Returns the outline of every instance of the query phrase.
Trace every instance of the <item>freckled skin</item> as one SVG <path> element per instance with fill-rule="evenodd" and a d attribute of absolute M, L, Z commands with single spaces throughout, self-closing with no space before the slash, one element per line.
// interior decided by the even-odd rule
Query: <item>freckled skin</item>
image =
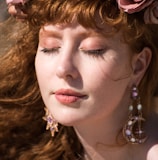
<path fill-rule="evenodd" d="M 57 25 L 56 26 L 48 25 L 41 29 L 39 37 L 39 44 L 35 62 L 38 81 L 43 99 L 46 105 L 57 120 L 59 122 L 66 125 L 75 125 L 91 119 L 91 123 L 98 118 L 106 119 L 106 117 L 113 114 L 117 107 L 126 106 L 122 102 L 123 95 L 129 96 L 130 93 L 126 94 L 126 90 L 131 79 L 131 70 L 130 55 L 128 47 L 120 41 L 121 35 L 118 34 L 111 38 L 107 38 L 91 29 L 87 29 L 83 27 L 76 22 L 72 24 L 63 26 Z M 59 102 L 52 93 L 60 89 L 71 89 L 87 96 L 87 98 L 70 104 L 64 105 Z"/>

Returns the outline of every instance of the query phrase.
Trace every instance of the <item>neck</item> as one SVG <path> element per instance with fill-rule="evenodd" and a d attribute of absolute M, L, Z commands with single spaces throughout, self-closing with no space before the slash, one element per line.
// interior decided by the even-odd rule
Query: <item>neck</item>
<path fill-rule="evenodd" d="M 115 130 L 114 129 L 110 131 L 108 129 L 103 131 L 102 130 L 104 129 L 97 127 L 95 127 L 95 123 L 93 128 L 90 128 L 89 126 L 88 130 L 84 129 L 83 130 L 79 128 L 75 128 L 77 134 L 84 148 L 85 152 L 85 159 L 88 160 L 103 160 L 108 159 L 113 160 L 118 159 L 116 160 L 121 160 L 126 159 L 122 157 L 124 157 L 124 153 L 127 148 L 127 146 L 125 145 L 117 144 L 117 142 L 116 141 L 120 131 L 120 128 Z M 104 128 L 109 128 L 105 125 L 104 124 Z M 117 158 L 120 157 L 120 159 Z"/>
<path fill-rule="evenodd" d="M 117 115 L 116 117 L 114 113 L 113 116 L 112 116 L 101 118 L 96 119 L 88 121 L 74 127 L 75 130 L 83 146 L 85 151 L 86 157 L 85 159 L 90 160 L 103 160 L 107 159 L 114 160 L 120 160 L 127 159 L 123 157 L 126 157 L 125 152 L 127 155 L 128 151 L 128 149 L 127 145 L 122 145 L 125 144 L 121 135 L 122 135 L 122 128 L 127 119 L 127 117 L 123 117 L 121 113 L 120 112 L 120 116 L 117 111 Z M 123 115 L 127 115 L 129 114 L 125 114 Z"/>

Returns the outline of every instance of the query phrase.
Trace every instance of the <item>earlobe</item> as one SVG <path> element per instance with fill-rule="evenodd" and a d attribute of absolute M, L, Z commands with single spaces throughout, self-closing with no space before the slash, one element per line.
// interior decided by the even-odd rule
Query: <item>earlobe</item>
<path fill-rule="evenodd" d="M 142 51 L 134 56 L 133 65 L 132 63 L 134 78 L 135 76 L 135 85 L 137 85 L 137 87 L 143 77 L 150 63 L 152 55 L 152 52 L 150 48 L 146 47 L 142 49 Z"/>

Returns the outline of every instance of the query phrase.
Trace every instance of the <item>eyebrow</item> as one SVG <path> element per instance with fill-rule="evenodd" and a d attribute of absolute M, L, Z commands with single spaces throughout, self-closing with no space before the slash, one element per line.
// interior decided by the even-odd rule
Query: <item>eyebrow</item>
<path fill-rule="evenodd" d="M 60 32 L 56 32 L 53 28 L 49 29 L 44 27 L 42 27 L 40 31 L 40 35 L 45 35 L 49 37 L 52 37 L 61 38 L 62 36 Z"/>

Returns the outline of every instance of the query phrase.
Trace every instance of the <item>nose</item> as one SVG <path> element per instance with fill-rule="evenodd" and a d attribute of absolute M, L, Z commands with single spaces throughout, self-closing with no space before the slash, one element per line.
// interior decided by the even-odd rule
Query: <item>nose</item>
<path fill-rule="evenodd" d="M 70 79 L 76 79 L 79 75 L 79 73 L 76 65 L 76 61 L 77 59 L 71 55 L 67 56 L 62 56 L 62 54 L 60 59 L 59 57 L 59 63 L 57 64 L 56 75 L 60 78 L 67 79 L 65 80 Z"/>

